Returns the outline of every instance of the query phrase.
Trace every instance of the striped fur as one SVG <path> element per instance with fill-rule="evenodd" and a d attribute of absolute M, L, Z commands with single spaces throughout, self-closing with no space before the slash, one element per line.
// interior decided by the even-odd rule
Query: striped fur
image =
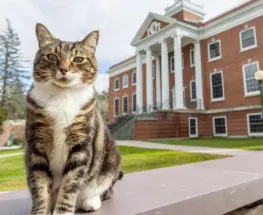
<path fill-rule="evenodd" d="M 25 161 L 27 173 L 27 179 L 32 198 L 32 215 L 73 215 L 76 209 L 88 211 L 98 210 L 101 206 L 101 201 L 110 198 L 113 192 L 113 187 L 116 181 L 121 179 L 123 175 L 120 169 L 121 159 L 120 154 L 97 108 L 95 94 L 95 90 L 93 86 L 97 71 L 97 65 L 95 54 L 98 38 L 98 32 L 92 32 L 83 41 L 73 43 L 63 42 L 55 38 L 50 33 L 43 25 L 38 24 L 36 30 L 39 46 L 39 50 L 36 55 L 33 74 L 34 82 L 27 95 L 26 143 Z M 74 63 L 76 56 L 85 59 L 80 64 L 79 59 Z M 61 73 L 61 67 L 67 70 L 66 74 Z M 53 57 L 48 57 L 51 53 Z M 54 58 L 58 62 L 53 62 Z"/>

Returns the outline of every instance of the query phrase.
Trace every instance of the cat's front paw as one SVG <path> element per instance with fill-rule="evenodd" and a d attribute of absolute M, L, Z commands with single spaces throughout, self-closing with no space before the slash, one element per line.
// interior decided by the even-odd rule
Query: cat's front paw
<path fill-rule="evenodd" d="M 97 196 L 96 196 L 92 198 L 88 199 L 85 201 L 84 202 L 82 206 L 82 209 L 88 212 L 92 212 L 98 210 L 101 206 L 101 200 L 99 195 Z"/>

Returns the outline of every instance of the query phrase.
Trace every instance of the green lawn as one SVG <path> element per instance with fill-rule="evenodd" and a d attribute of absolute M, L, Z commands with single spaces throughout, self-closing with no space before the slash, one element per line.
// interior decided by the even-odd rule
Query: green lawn
<path fill-rule="evenodd" d="M 226 156 L 203 154 L 198 154 L 175 151 L 161 150 L 145 149 L 130 147 L 119 147 L 123 160 L 122 165 L 122 169 L 125 173 L 129 173 L 148 170 L 159 168 L 179 165 L 183 164 L 203 161 L 217 159 L 226 157 Z M 4 158 L 0 158 L 0 191 L 6 191 L 26 189 L 25 172 L 24 170 L 23 155 L 19 155 L 14 157 Z"/>
<path fill-rule="evenodd" d="M 152 142 L 166 144 L 172 145 L 193 146 L 202 146 L 206 147 L 225 148 L 241 149 L 250 150 L 263 150 L 263 138 L 257 138 L 237 139 L 217 138 L 203 138 L 201 139 L 196 139 L 176 140 L 163 140 L 149 141 Z"/>
<path fill-rule="evenodd" d="M 0 156 L 3 155 L 9 154 L 13 154 L 17 153 L 22 152 L 25 150 L 23 149 L 9 149 L 5 150 L 0 150 Z"/>

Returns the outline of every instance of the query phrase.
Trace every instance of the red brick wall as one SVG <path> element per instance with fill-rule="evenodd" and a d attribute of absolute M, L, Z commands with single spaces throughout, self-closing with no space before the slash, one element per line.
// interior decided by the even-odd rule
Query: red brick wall
<path fill-rule="evenodd" d="M 263 69 L 263 28 L 261 27 L 263 20 L 263 16 L 224 32 L 212 37 L 202 41 L 201 40 L 202 59 L 204 92 L 205 104 L 206 109 L 215 109 L 260 104 L 260 100 L 258 96 L 250 97 L 244 97 L 244 91 L 243 76 L 242 65 L 247 64 L 249 59 L 253 62 L 258 60 L 259 62 L 260 69 Z M 223 71 L 224 81 L 225 101 L 219 102 L 211 102 L 210 83 L 210 73 L 214 72 L 214 68 L 218 71 Z M 258 48 L 248 51 L 240 53 L 240 42 L 239 35 L 240 31 L 244 30 L 245 24 L 249 27 L 255 26 L 256 29 Z M 211 42 L 213 37 L 216 40 L 220 39 L 221 43 L 222 59 L 212 62 L 208 62 L 208 44 Z"/>
<path fill-rule="evenodd" d="M 203 84 L 204 102 L 206 110 L 210 110 L 234 107 L 260 104 L 260 100 L 259 96 L 245 97 L 244 94 L 243 73 L 242 68 L 243 64 L 247 64 L 249 59 L 252 61 L 259 61 L 259 65 L 261 70 L 263 69 L 263 28 L 260 26 L 263 21 L 263 17 L 260 17 L 214 36 L 201 41 L 202 66 L 203 76 Z M 210 75 L 215 69 L 218 71 L 223 71 L 225 100 L 218 102 L 211 102 Z M 258 48 L 248 51 L 240 53 L 240 45 L 239 32 L 243 30 L 245 25 L 249 27 L 254 26 L 256 27 L 257 40 Z M 193 45 L 189 45 L 182 48 L 182 52 L 184 57 L 184 67 L 183 78 L 186 89 L 186 97 L 189 101 L 190 95 L 190 80 L 195 79 L 195 67 L 190 68 L 190 50 Z M 130 84 L 128 89 L 121 90 L 117 92 L 114 92 L 113 87 L 115 77 L 110 78 L 110 95 L 109 116 L 109 120 L 113 120 L 113 105 L 115 96 L 121 96 L 125 93 L 127 93 L 129 97 L 129 104 L 131 107 L 131 94 L 135 91 L 135 87 L 131 85 L 131 74 L 133 70 L 128 71 Z M 208 62 L 208 45 L 212 40 L 212 38 L 221 40 L 222 59 L 212 62 Z M 143 100 L 145 106 L 146 104 L 146 65 L 143 65 Z M 170 72 L 169 81 L 169 86 L 172 90 L 175 81 L 174 74 Z M 172 51 L 169 55 L 169 69 L 171 72 L 170 63 L 170 58 L 173 54 Z M 170 102 L 172 106 L 172 93 L 170 89 Z M 187 103 L 188 108 L 194 108 L 195 106 Z M 117 76 L 121 79 L 124 73 Z M 156 80 L 154 78 L 153 82 L 155 87 Z M 122 100 L 119 101 L 122 108 Z"/>
<path fill-rule="evenodd" d="M 127 95 L 128 97 L 128 111 L 131 112 L 132 112 L 132 95 L 135 91 L 136 93 L 136 86 L 132 86 L 132 74 L 134 71 L 134 69 L 132 69 L 126 72 L 110 78 L 109 93 L 109 100 L 108 115 L 109 121 L 112 121 L 114 118 L 114 99 L 118 97 L 119 99 L 119 113 L 122 114 L 123 101 L 122 99 L 124 95 Z M 123 89 L 123 76 L 125 75 L 128 74 L 129 80 L 129 84 L 128 88 Z M 121 79 L 120 80 L 120 90 L 119 90 L 115 92 L 114 89 L 114 80 L 117 78 Z"/>
<path fill-rule="evenodd" d="M 206 114 L 174 113 L 169 113 L 171 116 L 166 119 L 149 120 L 135 121 L 135 139 L 149 139 L 172 138 L 189 138 L 189 117 L 197 117 L 198 121 L 198 129 L 199 137 L 206 137 L 213 136 L 213 117 L 220 116 L 226 116 L 227 122 L 227 126 L 228 136 L 248 136 L 247 119 L 247 114 L 254 113 L 259 113 L 260 111 L 259 109 L 249 110 L 212 114 Z"/>
<path fill-rule="evenodd" d="M 172 17 L 181 21 L 184 21 L 186 19 L 190 20 L 199 21 L 203 19 L 201 17 L 194 14 L 190 12 L 182 10 L 182 11 L 179 12 L 173 15 L 172 16 Z"/>

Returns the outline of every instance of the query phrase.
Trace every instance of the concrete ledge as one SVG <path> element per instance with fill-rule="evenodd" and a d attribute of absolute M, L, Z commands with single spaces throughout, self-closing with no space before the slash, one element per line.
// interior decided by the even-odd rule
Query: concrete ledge
<path fill-rule="evenodd" d="M 124 180 L 116 184 L 114 197 L 110 200 L 104 202 L 101 209 L 91 215 L 153 215 L 157 214 L 166 215 L 222 215 L 257 201 L 263 199 L 263 168 L 261 167 L 263 162 L 263 153 L 256 153 L 251 155 L 242 155 L 225 159 L 198 163 L 131 174 L 125 175 Z M 0 194 L 0 215 L 28 215 L 30 206 L 29 194 L 26 191 Z"/>

